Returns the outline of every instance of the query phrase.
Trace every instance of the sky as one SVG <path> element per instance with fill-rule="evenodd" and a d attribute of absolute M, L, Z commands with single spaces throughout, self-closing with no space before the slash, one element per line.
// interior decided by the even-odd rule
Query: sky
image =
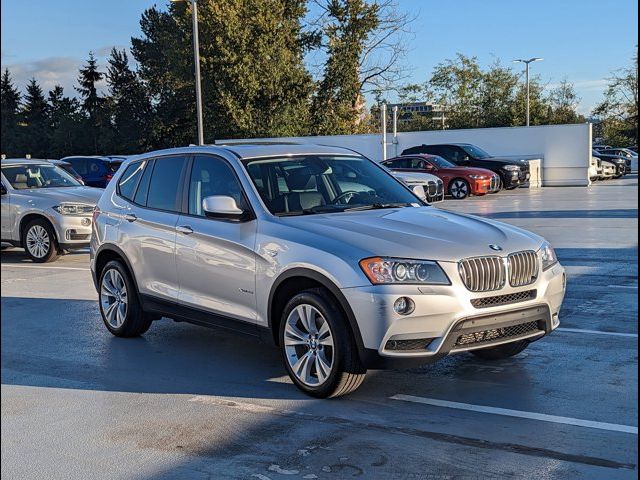
<path fill-rule="evenodd" d="M 411 27 L 413 32 L 406 40 L 407 55 L 404 61 L 408 69 L 408 83 L 422 83 L 428 79 L 434 66 L 458 53 L 477 57 L 482 65 L 487 65 L 498 59 L 509 66 L 514 58 L 544 57 L 544 61 L 532 65 L 532 74 L 538 74 L 543 82 L 551 87 L 565 78 L 574 83 L 577 93 L 581 97 L 580 112 L 587 113 L 600 100 L 610 73 L 629 64 L 638 39 L 638 3 L 634 0 L 538 0 L 534 2 L 515 0 L 396 0 L 400 9 L 410 13 L 416 18 Z M 103 63 L 113 45 L 119 48 L 129 47 L 131 37 L 140 35 L 139 20 L 142 12 L 155 4 L 148 0 L 113 0 L 103 1 L 69 0 L 1 0 L 1 68 L 9 68 L 21 90 L 31 77 L 35 77 L 47 91 L 57 83 L 65 87 L 67 94 L 72 94 L 77 71 L 91 50 Z M 168 2 L 157 1 L 160 7 Z"/>

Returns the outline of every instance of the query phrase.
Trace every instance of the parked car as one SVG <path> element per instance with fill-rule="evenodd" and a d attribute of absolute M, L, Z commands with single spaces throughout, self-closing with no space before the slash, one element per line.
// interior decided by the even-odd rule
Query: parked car
<path fill-rule="evenodd" d="M 424 192 L 422 198 L 431 204 L 443 201 L 445 196 L 444 184 L 442 180 L 434 175 L 426 173 L 400 172 L 392 172 L 395 177 L 399 179 L 413 190 L 416 186 L 421 187 Z M 414 190 L 414 193 L 420 195 Z"/>
<path fill-rule="evenodd" d="M 623 158 L 627 159 L 627 166 L 626 173 L 634 172 L 638 172 L 638 156 L 637 152 L 631 149 L 627 148 L 606 148 L 599 150 L 599 154 L 615 155 Z"/>
<path fill-rule="evenodd" d="M 565 289 L 565 273 L 549 243 L 533 233 L 491 220 L 453 213 L 430 207 L 380 165 L 349 150 L 326 146 L 279 144 L 196 146 L 148 153 L 127 161 L 109 184 L 95 209 L 90 264 L 99 297 L 99 308 L 106 328 L 116 337 L 140 336 L 160 317 L 234 329 L 269 338 L 279 347 L 286 369 L 295 386 L 315 397 L 341 396 L 353 391 L 362 383 L 367 369 L 428 364 L 450 353 L 470 351 L 485 359 L 510 358 L 557 327 Z M 355 171 L 356 177 L 349 176 L 345 186 L 335 172 Z"/>
<path fill-rule="evenodd" d="M 103 190 L 84 186 L 67 172 L 45 160 L 3 159 L 1 163 L 2 198 L 1 203 L 2 242 L 24 248 L 26 253 L 32 261 L 40 263 L 53 261 L 65 250 L 87 247 L 91 233 L 92 211 Z"/>
<path fill-rule="evenodd" d="M 600 180 L 606 180 L 614 178 L 619 175 L 617 174 L 618 167 L 613 163 L 600 159 L 602 170 Z"/>
<path fill-rule="evenodd" d="M 514 159 L 494 157 L 475 145 L 463 143 L 454 143 L 452 144 L 424 145 L 409 148 L 403 151 L 402 155 L 428 154 L 439 156 L 459 166 L 470 167 L 476 167 L 490 170 L 499 175 L 503 187 L 508 190 L 516 188 L 528 182 L 530 177 L 529 164 L 527 160 Z"/>
<path fill-rule="evenodd" d="M 49 159 L 48 162 L 59 167 L 64 170 L 72 176 L 79 182 L 84 185 L 84 182 L 81 175 L 73 169 L 71 163 L 61 160 Z"/>
<path fill-rule="evenodd" d="M 601 161 L 598 157 L 592 156 L 590 162 L 589 171 L 588 169 L 589 179 L 593 182 L 599 180 L 602 176 L 602 166 Z"/>
<path fill-rule="evenodd" d="M 105 188 L 122 163 L 122 159 L 97 156 L 72 156 L 61 159 L 72 165 L 75 171 L 79 173 L 86 185 L 99 188 Z"/>
<path fill-rule="evenodd" d="M 593 150 L 591 155 L 595 155 L 603 161 L 606 161 L 616 166 L 616 176 L 613 178 L 619 178 L 626 174 L 631 172 L 631 160 L 625 157 L 616 155 L 603 153 L 603 151 L 597 151 Z"/>
<path fill-rule="evenodd" d="M 463 199 L 471 195 L 482 195 L 500 190 L 500 180 L 498 175 L 489 170 L 470 167 L 460 167 L 438 156 L 422 154 L 406 155 L 393 158 L 382 163 L 395 172 L 420 172 L 433 174 L 441 179 L 444 184 L 444 190 L 455 199 Z"/>

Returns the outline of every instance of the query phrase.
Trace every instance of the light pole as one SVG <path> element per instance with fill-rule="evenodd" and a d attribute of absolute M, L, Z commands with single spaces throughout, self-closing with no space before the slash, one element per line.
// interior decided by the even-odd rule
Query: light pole
<path fill-rule="evenodd" d="M 529 70 L 529 64 L 535 62 L 544 60 L 542 58 L 535 57 L 528 59 L 518 59 L 514 60 L 514 63 L 523 63 L 527 66 L 525 68 L 526 80 L 526 126 L 530 126 L 530 93 Z"/>
<path fill-rule="evenodd" d="M 198 15 L 197 0 L 171 0 L 172 2 L 187 1 L 192 4 L 192 20 L 193 42 L 195 73 L 196 99 L 197 125 L 198 145 L 204 145 L 202 97 L 200 66 L 199 42 L 198 35 Z"/>

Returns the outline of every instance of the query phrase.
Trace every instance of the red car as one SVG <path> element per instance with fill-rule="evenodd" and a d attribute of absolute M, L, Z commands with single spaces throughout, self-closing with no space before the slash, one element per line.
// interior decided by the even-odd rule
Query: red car
<path fill-rule="evenodd" d="M 384 166 L 394 171 L 421 173 L 419 172 L 434 174 L 443 180 L 445 192 L 449 193 L 454 199 L 463 199 L 470 195 L 482 195 L 499 191 L 500 187 L 500 179 L 495 173 L 489 170 L 480 168 L 458 166 L 439 156 L 423 154 L 399 156 L 382 162 Z"/>

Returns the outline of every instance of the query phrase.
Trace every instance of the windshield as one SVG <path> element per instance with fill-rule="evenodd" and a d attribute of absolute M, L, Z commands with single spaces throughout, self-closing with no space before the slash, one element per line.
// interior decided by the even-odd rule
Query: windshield
<path fill-rule="evenodd" d="M 429 156 L 428 160 L 435 165 L 440 168 L 454 168 L 458 166 L 454 164 L 443 158 L 439 156 Z"/>
<path fill-rule="evenodd" d="M 82 186 L 79 182 L 66 172 L 58 167 L 51 165 L 25 165 L 2 166 L 2 172 L 13 188 L 17 190 L 28 189 L 69 187 Z"/>
<path fill-rule="evenodd" d="M 397 180 L 380 167 L 364 157 L 320 155 L 310 155 L 297 157 L 245 160 L 244 164 L 251 179 L 268 209 L 275 215 L 296 215 L 413 206 L 423 206 L 423 202 Z"/>
<path fill-rule="evenodd" d="M 462 145 L 461 148 L 471 157 L 477 159 L 485 159 L 492 158 L 490 154 L 478 147 L 473 145 Z"/>

